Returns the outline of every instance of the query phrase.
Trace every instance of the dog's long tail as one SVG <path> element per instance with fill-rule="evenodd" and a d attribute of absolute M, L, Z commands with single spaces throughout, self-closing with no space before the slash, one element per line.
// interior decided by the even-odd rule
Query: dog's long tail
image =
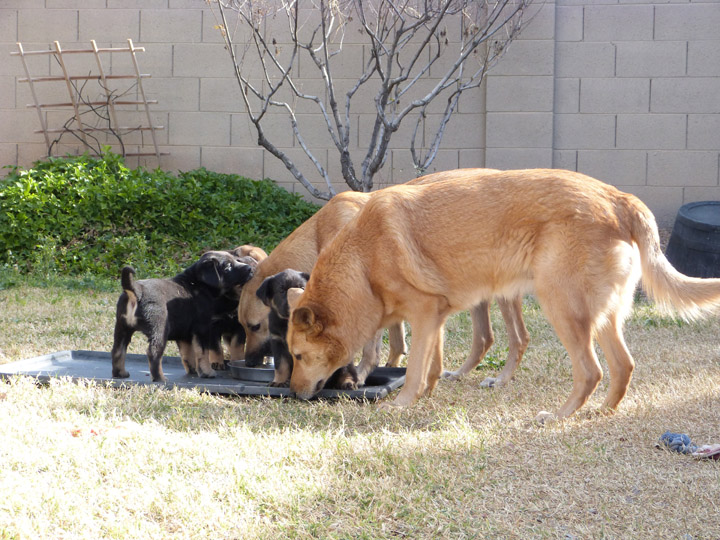
<path fill-rule="evenodd" d="M 639 249 L 642 269 L 642 283 L 644 291 L 665 311 L 677 311 L 683 318 L 696 319 L 720 310 L 720 279 L 710 278 L 704 279 L 687 276 L 677 271 L 666 258 L 661 249 L 657 225 L 654 216 L 646 206 L 637 198 L 631 196 L 627 199 L 627 206 L 631 227 L 631 234 Z"/>

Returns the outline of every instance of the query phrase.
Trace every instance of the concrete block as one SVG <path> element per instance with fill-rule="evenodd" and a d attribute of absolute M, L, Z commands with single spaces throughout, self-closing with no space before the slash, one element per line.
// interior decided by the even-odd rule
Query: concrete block
<path fill-rule="evenodd" d="M 168 0 L 107 0 L 107 8 L 116 9 L 160 9 L 167 8 L 168 4 Z M 194 2 L 198 4 L 204 4 L 204 2 Z"/>
<path fill-rule="evenodd" d="M 206 3 L 202 1 L 192 0 L 163 0 L 163 3 L 168 5 L 169 9 L 203 9 L 207 7 Z"/>
<path fill-rule="evenodd" d="M 554 69 L 554 42 L 550 40 L 529 40 L 517 39 L 511 43 L 504 54 L 490 72 L 494 75 L 553 75 Z"/>
<path fill-rule="evenodd" d="M 6 9 L 0 9 L 0 36 L 2 41 L 13 42 L 13 43 L 17 41 L 18 13 L 16 10 Z M 6 46 L 2 45 L 3 53 Z"/>
<path fill-rule="evenodd" d="M 155 99 L 159 102 L 150 106 L 151 110 L 160 111 L 199 111 L 199 92 L 200 80 L 191 78 L 158 78 L 154 77 L 143 81 L 143 87 L 148 100 Z"/>
<path fill-rule="evenodd" d="M 106 0 L 47 0 L 45 6 L 46 9 L 70 9 L 74 8 L 81 9 L 98 9 L 106 7 Z"/>
<path fill-rule="evenodd" d="M 555 91 L 554 92 L 554 113 L 577 113 L 580 109 L 580 79 L 576 78 L 557 78 L 554 82 Z"/>
<path fill-rule="evenodd" d="M 551 40 L 555 38 L 556 21 L 556 9 L 554 3 L 548 2 L 533 3 L 528 7 L 523 17 L 525 26 L 522 28 L 521 39 L 528 40 Z"/>
<path fill-rule="evenodd" d="M 720 113 L 720 78 L 701 77 L 689 77 L 685 78 L 657 78 L 652 81 L 651 111 L 662 113 Z"/>
<path fill-rule="evenodd" d="M 587 5 L 584 9 L 584 41 L 636 41 L 653 39 L 653 19 L 654 7 L 650 5 Z"/>
<path fill-rule="evenodd" d="M 26 9 L 39 9 L 45 7 L 45 0 L 3 0 L 3 9 L 21 8 Z"/>
<path fill-rule="evenodd" d="M 221 44 L 207 43 L 179 43 L 174 46 L 173 63 L 173 76 L 178 77 L 234 77 L 232 63 L 229 54 Z"/>
<path fill-rule="evenodd" d="M 677 114 L 622 114 L 617 116 L 617 147 L 623 149 L 681 149 L 685 147 L 686 131 L 686 120 L 685 115 Z"/>
<path fill-rule="evenodd" d="M 79 12 L 79 27 L 78 40 L 88 42 L 93 39 L 111 41 L 125 41 L 129 38 L 135 42 L 139 42 L 140 16 L 140 11 L 133 9 L 83 9 Z"/>
<path fill-rule="evenodd" d="M 416 123 L 417 116 L 410 115 L 405 118 L 396 132 L 392 134 L 388 148 L 404 148 L 409 149 Z M 357 147 L 362 151 L 367 151 L 375 124 L 376 116 L 368 114 L 366 115 L 358 115 L 356 124 L 358 129 Z M 436 127 L 436 123 L 429 121 L 419 125 L 415 141 L 416 147 L 421 147 L 425 145 L 428 136 L 434 136 L 435 131 L 431 131 Z"/>
<path fill-rule="evenodd" d="M 553 133 L 553 115 L 549 113 L 487 113 L 487 125 L 486 148 L 498 147 L 503 148 L 551 148 Z"/>
<path fill-rule="evenodd" d="M 478 114 L 453 115 L 445 128 L 440 147 L 444 149 L 472 149 L 485 147 L 485 116 Z M 440 126 L 441 119 L 439 115 L 428 115 L 425 121 L 425 146 L 430 146 L 435 137 Z M 401 137 L 393 138 L 393 148 L 409 148 L 410 137 Z M 411 128 L 412 124 L 408 124 L 406 128 Z M 400 131 L 395 135 L 401 135 Z"/>
<path fill-rule="evenodd" d="M 616 187 L 624 192 L 631 193 L 636 196 L 645 203 L 654 215 L 657 223 L 660 228 L 671 228 L 674 223 L 678 209 L 684 204 L 683 197 L 683 187 L 636 186 L 618 185 Z"/>
<path fill-rule="evenodd" d="M 165 145 L 160 147 L 161 152 L 168 152 L 170 155 L 161 156 L 160 166 L 164 169 L 176 173 L 182 171 L 187 171 L 196 169 L 200 167 L 200 156 L 201 150 L 199 146 L 169 146 Z"/>
<path fill-rule="evenodd" d="M 648 112 L 650 105 L 650 79 L 630 78 L 583 78 L 580 83 L 580 112 L 587 113 L 599 113 Z"/>
<path fill-rule="evenodd" d="M 263 175 L 263 150 L 259 148 L 225 147 L 203 146 L 201 154 L 201 166 L 209 170 L 221 173 L 230 174 L 237 174 L 252 179 L 262 179 Z"/>
<path fill-rule="evenodd" d="M 203 78 L 199 80 L 200 86 L 200 110 L 214 112 L 236 112 L 243 111 L 245 107 L 237 80 L 233 78 Z"/>
<path fill-rule="evenodd" d="M 553 110 L 554 86 L 553 77 L 541 76 L 490 76 L 487 80 L 487 112 L 548 112 Z"/>
<path fill-rule="evenodd" d="M 652 151 L 648 153 L 648 185 L 669 186 L 718 186 L 718 151 L 680 151 Z"/>
<path fill-rule="evenodd" d="M 172 77 L 173 57 L 173 46 L 170 44 L 154 43 L 140 43 L 139 45 L 145 48 L 145 52 L 136 52 L 136 57 L 141 74 L 149 74 L 154 78 Z M 123 42 L 112 45 L 118 47 L 127 46 L 127 42 Z M 129 71 L 125 69 L 125 72 L 134 72 L 134 70 Z M 120 59 L 124 56 L 125 55 L 120 55 Z"/>
<path fill-rule="evenodd" d="M 720 10 L 716 2 L 704 4 L 696 3 L 679 5 L 659 5 L 655 7 L 655 40 L 686 40 L 690 41 L 705 40 L 717 40 L 720 26 Z"/>
<path fill-rule="evenodd" d="M 613 77 L 615 73 L 615 47 L 612 43 L 602 42 L 557 42 L 555 56 L 555 77 Z"/>
<path fill-rule="evenodd" d="M 17 154 L 18 166 L 25 168 L 29 168 L 37 161 L 46 159 L 48 155 L 48 149 L 44 142 L 40 143 L 30 143 L 25 142 L 17 145 Z"/>
<path fill-rule="evenodd" d="M 220 29 L 216 27 L 219 26 L 221 22 L 216 10 L 211 9 L 206 3 L 203 10 L 193 9 L 200 13 L 202 18 L 201 37 L 202 41 L 208 43 L 225 43 Z"/>
<path fill-rule="evenodd" d="M 11 165 L 12 166 L 17 165 L 17 144 L 8 143 L 0 144 L 0 167 Z M 8 172 L 7 169 L 3 169 L 0 176 L 6 176 Z"/>
<path fill-rule="evenodd" d="M 614 185 L 646 185 L 646 168 L 647 157 L 645 151 L 637 150 L 622 150 L 612 149 L 610 150 L 580 150 L 578 153 L 577 170 L 583 173 Z"/>
<path fill-rule="evenodd" d="M 620 42 L 616 43 L 617 50 L 616 73 L 618 77 L 661 77 L 684 76 L 686 71 L 687 43 L 679 41 L 637 41 L 635 42 Z"/>
<path fill-rule="evenodd" d="M 479 113 L 484 114 L 486 111 L 486 81 L 481 84 L 480 87 L 466 90 L 462 95 L 458 103 L 458 107 L 457 111 L 461 113 Z"/>
<path fill-rule="evenodd" d="M 226 113 L 170 112 L 168 121 L 170 137 L 168 142 L 172 145 L 190 146 L 194 145 L 205 146 L 228 146 L 230 142 L 230 115 Z"/>
<path fill-rule="evenodd" d="M 14 78 L 6 76 L 0 76 L 0 109 L 14 109 L 16 106 L 16 82 Z"/>
<path fill-rule="evenodd" d="M 388 177 L 387 184 L 394 184 L 403 183 L 420 176 L 437 172 L 457 169 L 459 166 L 459 155 L 457 150 L 453 149 L 439 149 L 435 158 L 424 171 L 417 171 L 413 163 L 409 150 L 396 149 L 392 151 L 391 159 L 392 167 L 392 181 Z M 422 153 L 426 153 L 425 149 Z M 379 186 L 379 182 L 375 183 Z"/>
<path fill-rule="evenodd" d="M 231 146 L 254 147 L 258 146 L 258 135 L 255 127 L 245 113 L 240 113 L 236 114 L 231 114 Z M 268 134 L 273 135 L 274 133 Z"/>
<path fill-rule="evenodd" d="M 8 110 L 0 109 L 0 124 L 3 128 L 0 132 L 0 143 L 30 143 L 34 142 L 39 143 L 44 142 L 43 134 L 38 133 L 34 133 L 34 130 L 40 129 L 40 125 L 37 114 L 34 110 L 26 110 L 22 109 Z"/>
<path fill-rule="evenodd" d="M 588 4 L 589 0 L 556 0 L 556 6 L 576 6 L 578 5 L 583 6 Z M 618 4 L 617 0 L 593 0 L 593 4 Z"/>
<path fill-rule="evenodd" d="M 479 149 L 467 149 L 459 151 L 459 168 L 481 168 L 485 167 L 485 151 L 484 147 Z"/>
<path fill-rule="evenodd" d="M 553 150 L 553 159 L 552 168 L 576 171 L 578 167 L 578 150 Z"/>
<path fill-rule="evenodd" d="M 575 41 L 582 41 L 583 37 L 583 21 L 584 15 L 582 6 L 564 6 L 556 5 L 556 39 L 558 42 Z"/>
<path fill-rule="evenodd" d="M 554 148 L 560 150 L 595 149 L 609 149 L 615 146 L 615 116 L 599 114 L 555 114 Z"/>
<path fill-rule="evenodd" d="M 693 76 L 720 76 L 720 41 L 710 40 L 705 40 L 701 41 L 692 41 L 688 43 L 688 75 Z"/>
<path fill-rule="evenodd" d="M 486 167 L 504 170 L 535 168 L 550 168 L 552 165 L 552 157 L 553 151 L 549 148 L 531 148 L 527 149 L 515 148 L 488 148 L 486 151 Z"/>
<path fill-rule="evenodd" d="M 78 40 L 78 10 L 70 10 L 20 9 L 18 13 L 18 41 L 25 43 L 34 43 L 51 44 L 55 41 L 64 42 L 73 42 Z M 30 49 L 27 45 L 25 50 L 37 50 L 45 47 L 34 47 Z"/>
<path fill-rule="evenodd" d="M 202 11 L 193 10 L 141 9 L 140 14 L 140 40 L 147 42 L 167 42 L 171 43 L 184 42 L 196 43 L 202 40 Z"/>
<path fill-rule="evenodd" d="M 704 149 L 711 150 L 716 150 L 720 148 L 720 115 L 714 114 L 690 114 L 688 118 L 688 128 L 687 145 L 689 149 L 700 150 Z"/>

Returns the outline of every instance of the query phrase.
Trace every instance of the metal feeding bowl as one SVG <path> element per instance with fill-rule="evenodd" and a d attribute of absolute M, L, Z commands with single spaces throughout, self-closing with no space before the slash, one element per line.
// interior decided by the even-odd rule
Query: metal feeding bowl
<path fill-rule="evenodd" d="M 274 365 L 272 357 L 266 357 L 264 363 L 255 367 L 250 367 L 246 366 L 245 360 L 234 361 L 228 362 L 228 367 L 233 377 L 240 380 L 247 381 L 270 383 L 274 378 Z"/>

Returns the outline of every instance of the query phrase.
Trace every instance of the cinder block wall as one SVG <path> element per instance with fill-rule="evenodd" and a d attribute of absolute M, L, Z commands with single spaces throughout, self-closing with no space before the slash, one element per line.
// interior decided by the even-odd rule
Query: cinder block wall
<path fill-rule="evenodd" d="M 519 41 L 514 42 L 481 89 L 465 96 L 446 133 L 442 147 L 430 171 L 475 166 L 504 168 L 555 167 L 583 171 L 640 196 L 653 210 L 662 226 L 670 226 L 680 205 L 691 201 L 720 198 L 720 2 L 716 0 L 548 0 L 537 3 L 536 14 Z M 166 128 L 157 134 L 161 150 L 170 154 L 161 158 L 131 158 L 130 163 L 181 171 L 201 166 L 214 170 L 274 179 L 290 190 L 303 192 L 278 160 L 257 146 L 256 136 L 242 110 L 243 105 L 213 17 L 204 0 L 3 0 L 0 4 L 0 164 L 27 166 L 47 153 L 36 112 L 26 107 L 32 100 L 19 59 L 10 55 L 20 40 L 26 50 L 44 49 L 57 39 L 65 49 L 86 48 L 92 38 L 102 47 L 124 45 L 128 37 L 147 51 L 138 54 L 141 71 L 153 76 L 143 81 L 148 97 L 160 103 L 151 106 L 153 122 Z M 407 146 L 408 130 L 397 134 L 387 163 L 376 183 L 379 187 L 408 180 L 415 175 Z M 330 146 L 315 112 L 308 107 L 299 111 L 299 120 L 312 128 L 311 144 L 336 181 L 335 189 L 344 189 L 335 148 Z M 369 97 L 353 106 L 353 120 L 358 130 L 353 139 L 358 155 L 366 142 L 373 117 L 373 103 Z M 283 115 L 275 114 L 268 133 L 296 159 L 302 155 Z M 355 48 L 357 65 L 345 64 L 339 78 L 352 79 L 366 52 L 360 41 L 346 45 Z M 150 150 L 148 134 L 127 138 L 128 148 Z M 59 68 L 47 58 L 36 66 L 40 74 L 60 74 Z M 79 146 L 65 136 L 58 153 L 79 151 Z M 70 113 L 49 111 L 48 122 L 61 123 Z M 119 58 L 108 66 L 113 73 L 125 69 Z M 58 100 L 66 100 L 64 86 L 56 89 Z M 309 78 L 302 83 L 312 89 L 318 82 Z"/>

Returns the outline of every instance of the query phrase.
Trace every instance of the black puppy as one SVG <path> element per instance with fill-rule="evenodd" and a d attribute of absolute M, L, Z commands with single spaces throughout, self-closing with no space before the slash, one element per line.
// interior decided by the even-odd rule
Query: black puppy
<path fill-rule="evenodd" d="M 130 375 L 125 369 L 125 359 L 127 348 L 135 331 L 141 331 L 148 339 L 148 359 L 153 382 L 164 382 L 165 378 L 162 371 L 162 357 L 168 340 L 177 341 L 185 369 L 189 374 L 199 372 L 202 377 L 214 377 L 215 373 L 208 359 L 213 339 L 212 328 L 214 311 L 224 295 L 247 282 L 253 276 L 254 266 L 224 251 L 210 251 L 203 254 L 197 262 L 171 279 L 150 279 L 135 281 L 133 268 L 127 266 L 122 269 L 121 283 L 124 290 L 117 303 L 116 321 L 112 354 L 112 376 L 124 379 Z"/>
<path fill-rule="evenodd" d="M 304 288 L 310 276 L 306 273 L 288 269 L 265 279 L 256 292 L 257 297 L 267 306 L 271 309 L 269 316 L 268 325 L 270 336 L 270 345 L 275 365 L 274 379 L 269 386 L 288 387 L 294 363 L 286 341 L 290 310 L 287 298 L 288 288 Z M 358 378 L 354 364 L 350 364 L 337 370 L 326 383 L 325 388 L 353 389 L 357 388 Z"/>

